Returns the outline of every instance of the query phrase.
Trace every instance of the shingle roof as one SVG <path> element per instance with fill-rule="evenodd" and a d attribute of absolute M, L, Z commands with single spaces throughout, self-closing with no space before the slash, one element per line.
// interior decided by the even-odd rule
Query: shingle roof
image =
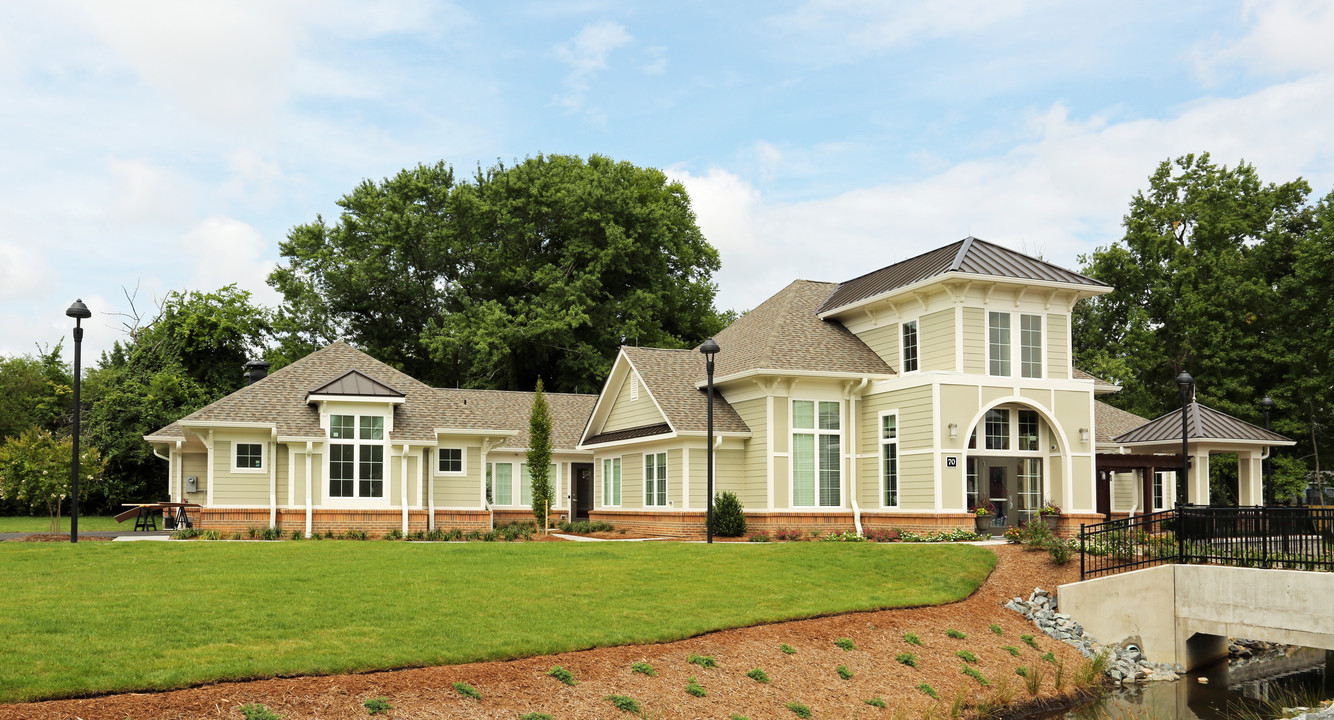
<path fill-rule="evenodd" d="M 1199 403 L 1190 403 L 1187 417 L 1187 439 L 1231 441 L 1252 441 L 1279 444 L 1293 444 L 1292 440 Z M 1124 444 L 1181 441 L 1181 410 L 1177 409 L 1114 438 L 1113 442 Z"/>
<path fill-rule="evenodd" d="M 1074 284 L 1101 288 L 1109 286 L 1101 282 L 1043 261 L 973 237 L 959 241 L 842 283 L 815 312 L 823 314 L 931 277 L 955 272 Z"/>
<path fill-rule="evenodd" d="M 1118 436 L 1148 423 L 1148 419 L 1113 406 L 1104 402 L 1094 400 L 1095 441 L 1099 443 L 1111 443 Z"/>
<path fill-rule="evenodd" d="M 1073 379 L 1094 380 L 1095 392 L 1099 394 L 1118 391 L 1119 386 L 1101 378 L 1093 375 L 1077 367 L 1073 368 Z"/>
<path fill-rule="evenodd" d="M 815 314 L 821 302 L 837 287 L 832 283 L 797 280 L 735 321 L 714 338 L 721 348 L 716 358 L 716 378 L 759 369 L 837 372 L 889 375 L 895 373 L 883 359 L 840 323 L 821 319 Z M 703 380 L 703 362 L 698 362 L 697 380 Z"/>
<path fill-rule="evenodd" d="M 707 392 L 696 387 L 696 383 L 705 379 L 705 358 L 695 350 L 623 347 L 622 351 L 638 371 L 641 379 L 659 405 L 671 426 L 678 432 L 704 432 L 707 428 Z M 715 431 L 749 433 L 750 429 L 720 393 L 715 393 L 714 419 Z"/>
<path fill-rule="evenodd" d="M 276 423 L 280 437 L 327 437 L 320 425 L 317 407 L 307 402 L 307 393 L 348 379 L 350 374 L 359 374 L 364 379 L 401 393 L 405 400 L 394 408 L 394 429 L 390 434 L 390 441 L 435 442 L 435 428 L 471 428 L 516 434 L 505 444 L 522 448 L 527 441 L 528 415 L 533 393 L 433 388 L 342 342 L 336 342 L 272 373 L 264 379 L 242 388 L 181 420 L 241 423 Z M 553 419 L 553 445 L 559 449 L 574 449 L 597 396 L 547 393 Z M 159 430 L 148 437 L 167 439 L 185 438 L 179 421 Z"/>

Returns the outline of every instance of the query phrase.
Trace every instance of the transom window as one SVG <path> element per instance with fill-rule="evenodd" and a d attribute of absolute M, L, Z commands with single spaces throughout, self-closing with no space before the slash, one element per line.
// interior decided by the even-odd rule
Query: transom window
<path fill-rule="evenodd" d="M 619 506 L 621 502 L 621 490 L 622 486 L 621 479 L 621 458 L 603 458 L 602 486 L 603 506 Z"/>
<path fill-rule="evenodd" d="M 644 473 L 645 477 L 644 502 L 645 506 L 665 506 L 667 502 L 667 456 L 666 452 L 648 454 L 644 455 Z"/>
<path fill-rule="evenodd" d="M 835 401 L 793 400 L 792 405 L 793 437 L 792 441 L 793 505 L 798 506 L 836 507 L 841 505 L 840 489 L 841 471 L 840 461 L 841 445 L 840 403 Z"/>
<path fill-rule="evenodd" d="M 913 320 L 902 323 L 902 371 L 909 372 L 918 370 L 918 334 L 917 321 Z"/>
<path fill-rule="evenodd" d="M 1042 345 L 1042 319 L 1041 315 L 1025 314 L 1020 314 L 1020 345 L 1021 375 L 1025 378 L 1041 378 L 1043 374 Z"/>
<path fill-rule="evenodd" d="M 882 500 L 884 507 L 897 507 L 899 503 L 898 489 L 898 480 L 897 449 L 898 445 L 897 414 L 890 414 L 881 415 L 881 458 L 883 495 Z"/>
<path fill-rule="evenodd" d="M 462 474 L 464 471 L 463 448 L 440 448 L 438 451 L 438 472 L 444 474 Z"/>
<path fill-rule="evenodd" d="M 1005 409 L 993 409 L 988 411 L 985 417 L 985 445 L 987 450 L 1010 450 L 1009 425 L 1009 411 Z"/>
<path fill-rule="evenodd" d="M 376 415 L 330 415 L 329 477 L 329 496 L 335 498 L 384 498 L 384 417 Z"/>
<path fill-rule="evenodd" d="M 237 469 L 248 469 L 255 470 L 263 468 L 263 444 L 257 443 L 237 443 L 235 447 L 236 449 L 236 460 L 235 465 Z"/>
<path fill-rule="evenodd" d="M 1011 357 L 1010 316 L 1008 312 L 989 312 L 989 351 L 990 355 L 989 373 L 993 376 L 1009 376 L 1011 372 Z"/>

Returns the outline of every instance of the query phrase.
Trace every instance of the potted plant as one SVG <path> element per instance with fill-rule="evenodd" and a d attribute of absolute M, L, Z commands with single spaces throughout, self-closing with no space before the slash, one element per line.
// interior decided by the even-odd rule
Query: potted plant
<path fill-rule="evenodd" d="M 986 505 L 982 505 L 971 507 L 970 512 L 975 516 L 975 532 L 979 534 L 989 535 L 992 527 L 992 518 L 995 513 L 995 508 L 993 503 L 988 502 Z"/>
<path fill-rule="evenodd" d="M 1061 511 L 1060 507 L 1049 502 L 1038 509 L 1037 513 L 1039 518 L 1053 531 L 1056 529 Z"/>

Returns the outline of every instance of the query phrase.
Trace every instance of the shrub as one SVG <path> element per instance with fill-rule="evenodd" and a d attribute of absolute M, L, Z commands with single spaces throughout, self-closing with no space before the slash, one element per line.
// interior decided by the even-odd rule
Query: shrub
<path fill-rule="evenodd" d="M 797 652 L 795 648 L 790 645 L 784 643 L 780 645 L 780 649 L 783 653 L 788 654 L 794 654 Z"/>
<path fill-rule="evenodd" d="M 836 670 L 837 674 L 844 680 L 848 680 L 854 677 L 854 673 L 844 665 L 837 665 Z"/>
<path fill-rule="evenodd" d="M 304 536 L 301 530 L 293 530 L 288 538 L 291 540 L 303 540 Z"/>
<path fill-rule="evenodd" d="M 867 529 L 864 534 L 867 540 L 877 542 L 891 542 L 899 540 L 899 532 L 896 530 L 879 528 L 881 529 Z"/>
<path fill-rule="evenodd" d="M 537 712 L 531 712 L 520 716 L 519 720 L 553 720 L 552 716 L 548 714 Z"/>
<path fill-rule="evenodd" d="M 1057 537 L 1047 547 L 1052 562 L 1058 565 L 1063 565 L 1070 562 L 1072 551 L 1070 545 Z"/>
<path fill-rule="evenodd" d="M 735 713 L 731 716 L 730 720 L 748 720 L 750 719 Z"/>
<path fill-rule="evenodd" d="M 384 535 L 384 539 L 393 541 L 402 540 L 404 536 L 401 529 L 395 528 L 389 531 Z"/>
<path fill-rule="evenodd" d="M 466 682 L 460 681 L 452 684 L 454 690 L 464 697 L 475 699 L 481 699 L 480 693 L 472 686 Z"/>
<path fill-rule="evenodd" d="M 780 541 L 799 541 L 803 539 L 804 535 L 800 529 L 794 529 L 779 528 L 773 531 L 773 539 Z"/>
<path fill-rule="evenodd" d="M 601 521 L 579 521 L 577 522 L 561 522 L 558 526 L 559 530 L 564 533 L 579 534 L 588 534 L 600 532 L 609 532 L 613 530 L 613 526 L 609 523 Z"/>
<path fill-rule="evenodd" d="M 1022 530 L 1016 526 L 1010 526 L 1003 532 L 1003 537 L 1009 544 L 1018 544 L 1022 542 L 1023 536 Z"/>
<path fill-rule="evenodd" d="M 988 627 L 991 631 L 999 636 L 1003 636 L 1003 632 L 1000 626 L 996 624 L 992 624 Z"/>
<path fill-rule="evenodd" d="M 911 667 L 918 667 L 918 661 L 917 656 L 911 653 L 898 653 L 896 656 L 896 660 L 902 664 Z"/>
<path fill-rule="evenodd" d="M 857 649 L 857 647 L 849 638 L 840 638 L 835 641 L 835 645 L 846 651 L 851 651 Z"/>
<path fill-rule="evenodd" d="M 1035 641 L 1034 636 L 1030 634 L 1022 634 L 1021 639 L 1024 643 L 1035 649 L 1040 649 L 1037 645 Z"/>
<path fill-rule="evenodd" d="M 762 684 L 766 684 L 770 682 L 770 678 L 764 670 L 760 668 L 755 668 L 745 674 L 748 677 Z"/>
<path fill-rule="evenodd" d="M 796 716 L 805 720 L 811 718 L 811 712 L 809 708 L 803 704 L 796 702 L 788 702 L 784 706 L 796 715 Z"/>
<path fill-rule="evenodd" d="M 865 704 L 882 709 L 887 707 L 887 703 L 883 700 L 878 697 L 873 698 L 869 699 L 863 701 Z"/>
<path fill-rule="evenodd" d="M 1057 661 L 1053 651 L 1048 651 L 1040 658 L 1043 660 L 1053 664 L 1056 664 Z"/>
<path fill-rule="evenodd" d="M 753 534 L 749 537 L 749 542 L 766 543 L 771 541 L 768 535 L 762 532 L 757 533 Z"/>
<path fill-rule="evenodd" d="M 1012 646 L 1004 646 L 1003 648 L 1013 656 L 1017 657 L 1020 656 L 1020 651 L 1016 647 Z"/>
<path fill-rule="evenodd" d="M 946 634 L 948 637 L 961 640 L 966 639 L 967 635 L 960 631 L 950 628 L 952 629 L 947 629 Z"/>
<path fill-rule="evenodd" d="M 348 530 L 343 533 L 343 539 L 348 540 L 359 540 L 363 541 L 368 539 L 368 535 L 366 531 L 362 530 Z"/>
<path fill-rule="evenodd" d="M 182 527 L 173 532 L 170 537 L 177 540 L 182 540 L 193 539 L 199 537 L 200 531 L 194 528 L 186 528 Z"/>
<path fill-rule="evenodd" d="M 386 712 L 394 707 L 387 702 L 385 697 L 378 697 L 364 701 L 363 705 L 370 715 L 374 715 Z"/>
<path fill-rule="evenodd" d="M 695 697 L 703 697 L 707 696 L 707 691 L 698 684 L 695 677 L 688 678 L 687 693 Z"/>
<path fill-rule="evenodd" d="M 910 632 L 905 634 L 903 638 L 905 642 L 911 645 L 921 646 L 922 644 L 921 639 L 914 633 Z"/>
<path fill-rule="evenodd" d="M 282 720 L 283 717 L 271 711 L 261 704 L 257 703 L 252 703 L 238 707 L 245 720 Z"/>
<path fill-rule="evenodd" d="M 651 677 L 656 677 L 656 671 L 649 663 L 640 661 L 632 664 L 631 667 L 632 672 L 642 674 Z"/>
<path fill-rule="evenodd" d="M 1033 696 L 1037 696 L 1040 692 L 1042 680 L 1042 672 L 1039 666 L 1021 667 L 1016 669 L 1016 673 L 1023 677 L 1026 690 Z"/>
<path fill-rule="evenodd" d="M 818 540 L 828 542 L 866 542 L 866 537 L 855 531 L 850 529 L 840 533 L 831 531 L 820 537 Z"/>
<path fill-rule="evenodd" d="M 716 534 L 725 537 L 740 537 L 746 533 L 746 521 L 741 501 L 731 491 L 723 491 L 715 496 L 714 509 L 714 530 Z"/>
<path fill-rule="evenodd" d="M 974 653 L 965 650 L 966 651 L 958 651 L 954 654 L 966 662 L 971 664 L 975 664 L 979 661 L 977 657 Z"/>
<path fill-rule="evenodd" d="M 990 682 L 975 668 L 969 665 L 965 665 L 961 667 L 963 673 L 975 679 L 978 683 L 984 687 L 990 686 Z"/>
<path fill-rule="evenodd" d="M 642 714 L 642 710 L 640 704 L 634 699 L 628 696 L 616 695 L 610 695 L 603 698 L 621 711 L 637 715 Z"/>
<path fill-rule="evenodd" d="M 714 656 L 701 656 L 691 654 L 688 659 L 688 663 L 697 665 L 706 669 L 716 667 L 716 662 Z"/>
<path fill-rule="evenodd" d="M 935 699 L 938 699 L 938 692 L 927 683 L 922 683 L 917 686 L 917 689 Z"/>
<path fill-rule="evenodd" d="M 573 686 L 578 684 L 572 673 L 558 665 L 550 670 L 547 675 L 555 678 L 566 685 Z"/>

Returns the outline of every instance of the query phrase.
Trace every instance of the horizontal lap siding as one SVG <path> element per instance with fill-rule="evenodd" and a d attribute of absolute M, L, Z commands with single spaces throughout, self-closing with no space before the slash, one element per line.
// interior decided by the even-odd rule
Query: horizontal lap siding
<path fill-rule="evenodd" d="M 767 398 L 763 397 L 732 404 L 732 406 L 752 430 L 752 436 L 746 443 L 742 476 L 738 485 L 725 488 L 737 494 L 745 507 L 758 509 L 767 507 L 767 465 L 769 440 L 767 430 Z"/>
<path fill-rule="evenodd" d="M 459 447 L 464 449 L 464 475 L 437 475 L 433 478 L 435 503 L 439 507 L 477 508 L 480 504 L 482 480 L 484 473 L 482 466 L 481 445 L 446 438 L 441 440 L 440 447 Z M 435 467 L 429 468 L 434 473 Z"/>
<path fill-rule="evenodd" d="M 1047 325 L 1048 365 L 1047 371 L 1048 377 L 1060 379 L 1068 378 L 1067 368 L 1069 361 L 1069 356 L 1067 352 L 1068 332 L 1068 316 L 1064 314 L 1054 314 L 1047 314 Z"/>
<path fill-rule="evenodd" d="M 634 375 L 632 370 L 618 392 L 601 431 L 604 432 L 648 426 L 667 422 L 658 410 L 643 383 L 639 384 L 638 400 L 632 400 L 632 379 Z"/>
<path fill-rule="evenodd" d="M 206 453 L 183 453 L 183 475 L 180 481 L 184 489 L 185 478 L 192 476 L 197 478 L 198 486 L 198 492 L 184 494 L 185 501 L 201 504 L 205 504 L 207 500 L 208 458 Z"/>
<path fill-rule="evenodd" d="M 933 431 L 935 419 L 932 406 L 932 390 L 930 386 L 921 386 L 894 393 L 897 404 L 890 400 L 899 410 L 899 425 L 900 451 L 932 448 L 934 440 Z"/>
<path fill-rule="evenodd" d="M 215 505 L 241 505 L 268 506 L 270 501 L 269 492 L 269 476 L 267 471 L 260 473 L 232 473 L 231 468 L 232 441 L 214 441 L 214 482 L 213 501 Z"/>
<path fill-rule="evenodd" d="M 900 456 L 900 507 L 906 509 L 934 509 L 935 495 L 934 462 L 932 454 L 922 454 Z"/>
<path fill-rule="evenodd" d="M 933 370 L 956 371 L 955 354 L 955 341 L 954 312 L 953 308 L 924 315 L 921 319 L 919 329 L 919 342 L 921 349 L 921 369 L 925 371 Z"/>
<path fill-rule="evenodd" d="M 856 335 L 892 368 L 898 371 L 899 359 L 899 342 L 898 332 L 900 327 L 898 323 L 889 323 L 860 332 Z"/>
<path fill-rule="evenodd" d="M 984 313 L 980 308 L 964 307 L 963 312 L 963 358 L 964 362 L 963 373 L 983 374 L 985 370 L 985 362 L 986 344 Z"/>
<path fill-rule="evenodd" d="M 277 493 L 277 505 L 282 506 L 289 504 L 288 489 L 288 467 L 289 461 L 288 457 L 289 451 L 285 444 L 278 444 L 275 455 L 276 463 Z"/>

